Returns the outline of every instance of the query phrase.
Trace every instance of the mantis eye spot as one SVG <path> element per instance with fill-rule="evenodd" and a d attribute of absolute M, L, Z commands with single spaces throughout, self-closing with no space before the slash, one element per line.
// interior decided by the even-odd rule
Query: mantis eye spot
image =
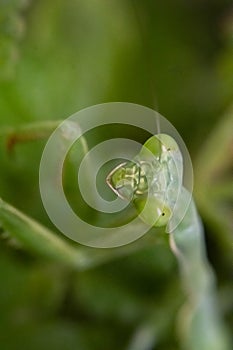
<path fill-rule="evenodd" d="M 167 147 L 167 151 L 170 151 L 172 149 L 168 148 Z"/>
<path fill-rule="evenodd" d="M 165 216 L 165 213 L 163 211 L 162 216 Z"/>

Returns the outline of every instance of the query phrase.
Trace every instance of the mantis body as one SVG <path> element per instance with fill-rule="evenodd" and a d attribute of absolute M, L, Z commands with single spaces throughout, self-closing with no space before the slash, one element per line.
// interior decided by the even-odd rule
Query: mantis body
<path fill-rule="evenodd" d="M 183 166 L 182 155 L 176 142 L 171 136 L 164 134 L 159 134 L 148 139 L 135 159 L 121 164 L 111 171 L 107 178 L 107 182 L 111 189 L 120 197 L 125 200 L 132 201 L 141 219 L 148 225 L 157 227 L 162 226 L 167 226 L 167 230 L 170 234 L 170 246 L 179 263 L 183 284 L 187 299 L 181 314 L 179 325 L 180 334 L 187 350 L 226 350 L 230 348 L 218 317 L 214 283 L 214 275 L 207 261 L 204 247 L 203 230 L 193 199 L 190 203 L 190 194 L 182 185 Z M 174 216 L 179 218 L 177 227 L 171 229 L 171 222 Z M 185 205 L 186 209 L 185 213 L 181 214 Z"/>

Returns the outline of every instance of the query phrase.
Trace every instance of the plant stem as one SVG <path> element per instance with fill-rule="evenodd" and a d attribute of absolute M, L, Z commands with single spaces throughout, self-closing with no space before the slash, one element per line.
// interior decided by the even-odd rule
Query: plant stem
<path fill-rule="evenodd" d="M 185 305 L 181 313 L 179 325 L 181 338 L 185 349 L 190 350 L 230 350 L 230 342 L 226 331 L 222 323 L 221 317 L 219 317 L 219 313 L 215 288 L 215 279 L 214 274 L 207 260 L 204 244 L 203 230 L 202 225 L 197 213 L 194 202 L 191 202 L 183 220 L 170 236 L 170 246 L 179 263 L 181 276 L 182 281 L 187 300 Z M 184 190 L 183 195 L 185 201 L 186 193 Z"/>
<path fill-rule="evenodd" d="M 232 222 L 226 215 L 222 214 L 221 207 L 224 208 L 224 201 L 233 200 L 233 181 L 229 182 L 224 175 L 232 168 L 233 142 L 233 136 L 232 132 L 233 128 L 233 108 L 231 108 L 221 120 L 220 124 L 216 127 L 202 148 L 199 156 L 194 165 L 196 183 L 195 190 L 195 199 L 196 197 L 198 207 L 203 217 L 215 236 L 215 238 L 222 252 L 224 251 L 223 258 L 228 261 L 232 261 L 233 248 L 232 243 Z"/>
<path fill-rule="evenodd" d="M 86 247 L 75 246 L 67 242 L 63 239 L 34 220 L 30 218 L 12 206 L 0 199 L 0 223 L 4 230 L 8 232 L 10 236 L 16 238 L 18 242 L 22 244 L 26 249 L 51 260 L 61 263 L 78 270 L 88 269 L 115 259 L 129 254 L 154 244 L 158 241 L 158 237 L 155 238 L 154 235 L 148 235 L 137 241 L 132 244 L 118 248 L 110 249 L 98 249 Z"/>
<path fill-rule="evenodd" d="M 44 139 L 50 136 L 51 133 L 65 121 L 60 120 L 55 121 L 51 121 L 37 122 L 24 125 L 15 127 L 5 127 L 0 130 L 0 137 L 6 138 L 6 142 L 7 148 L 9 152 L 13 151 L 15 146 L 19 143 L 23 143 L 28 142 Z M 85 138 L 81 137 L 80 139 L 85 153 L 87 152 L 88 148 Z"/>

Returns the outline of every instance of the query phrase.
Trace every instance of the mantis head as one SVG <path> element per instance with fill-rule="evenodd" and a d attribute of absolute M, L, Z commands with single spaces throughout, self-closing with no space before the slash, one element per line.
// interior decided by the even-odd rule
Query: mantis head
<path fill-rule="evenodd" d="M 121 163 L 111 171 L 107 177 L 106 181 L 109 187 L 121 198 L 128 201 L 133 201 L 135 207 L 138 212 L 141 219 L 146 223 L 153 226 L 165 226 L 168 222 L 172 213 L 167 196 L 166 198 L 168 186 L 171 186 L 170 179 L 175 178 L 170 176 L 169 172 L 173 169 L 168 165 L 172 155 L 175 155 L 179 150 L 178 146 L 174 139 L 168 135 L 164 134 L 159 134 L 148 139 L 142 148 L 139 154 L 135 157 L 135 161 L 129 161 Z"/>

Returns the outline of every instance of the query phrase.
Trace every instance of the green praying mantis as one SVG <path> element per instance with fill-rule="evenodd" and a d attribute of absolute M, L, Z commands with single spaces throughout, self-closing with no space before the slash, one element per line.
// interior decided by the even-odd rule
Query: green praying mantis
<path fill-rule="evenodd" d="M 221 319 L 216 301 L 215 282 L 214 275 L 206 257 L 204 246 L 203 229 L 193 200 L 190 201 L 191 196 L 182 184 L 183 168 L 182 154 L 177 143 L 171 136 L 164 134 L 159 134 L 148 139 L 134 160 L 122 163 L 112 170 L 107 178 L 107 182 L 111 189 L 123 200 L 132 201 L 140 217 L 148 226 L 161 227 L 168 227 L 170 247 L 177 259 L 180 267 L 182 281 L 186 297 L 186 302 L 180 313 L 178 328 L 184 349 L 191 350 L 226 350 L 231 349 L 228 337 Z M 107 260 L 121 254 L 122 250 L 108 253 L 104 251 L 97 252 L 82 250 L 65 243 L 54 234 L 7 204 L 0 200 L 0 217 L 3 227 L 20 240 L 29 248 L 40 254 L 51 257 L 59 261 L 64 261 L 70 266 L 80 269 L 95 265 L 98 261 Z M 25 141 L 40 138 L 55 126 L 46 123 L 46 127 L 30 127 L 30 134 L 28 127 L 11 140 Z M 171 224 L 174 217 L 178 217 L 178 225 L 175 226 Z M 123 248 L 127 253 L 131 246 L 127 245 Z M 185 203 L 187 207 L 184 214 L 183 208 Z M 138 246 L 143 244 L 139 239 Z M 128 350 L 135 349 L 130 346 Z M 145 346 L 139 349 L 149 348 Z"/>
<path fill-rule="evenodd" d="M 183 166 L 182 155 L 178 145 L 172 137 L 166 134 L 158 134 L 148 139 L 134 160 L 122 163 L 112 170 L 107 177 L 106 181 L 110 188 L 123 200 L 132 201 L 140 218 L 150 226 L 159 227 L 168 225 L 168 232 L 172 216 L 179 216 L 185 204 L 188 208 L 178 221 L 178 225 L 170 230 L 170 247 L 177 259 L 180 266 L 181 275 L 187 299 L 182 311 L 183 319 L 180 325 L 180 335 L 183 339 L 185 349 L 196 350 L 225 350 L 230 348 L 227 339 L 218 316 L 214 290 L 214 276 L 206 258 L 204 247 L 203 228 L 193 200 L 189 201 L 190 194 L 182 185 Z"/>

